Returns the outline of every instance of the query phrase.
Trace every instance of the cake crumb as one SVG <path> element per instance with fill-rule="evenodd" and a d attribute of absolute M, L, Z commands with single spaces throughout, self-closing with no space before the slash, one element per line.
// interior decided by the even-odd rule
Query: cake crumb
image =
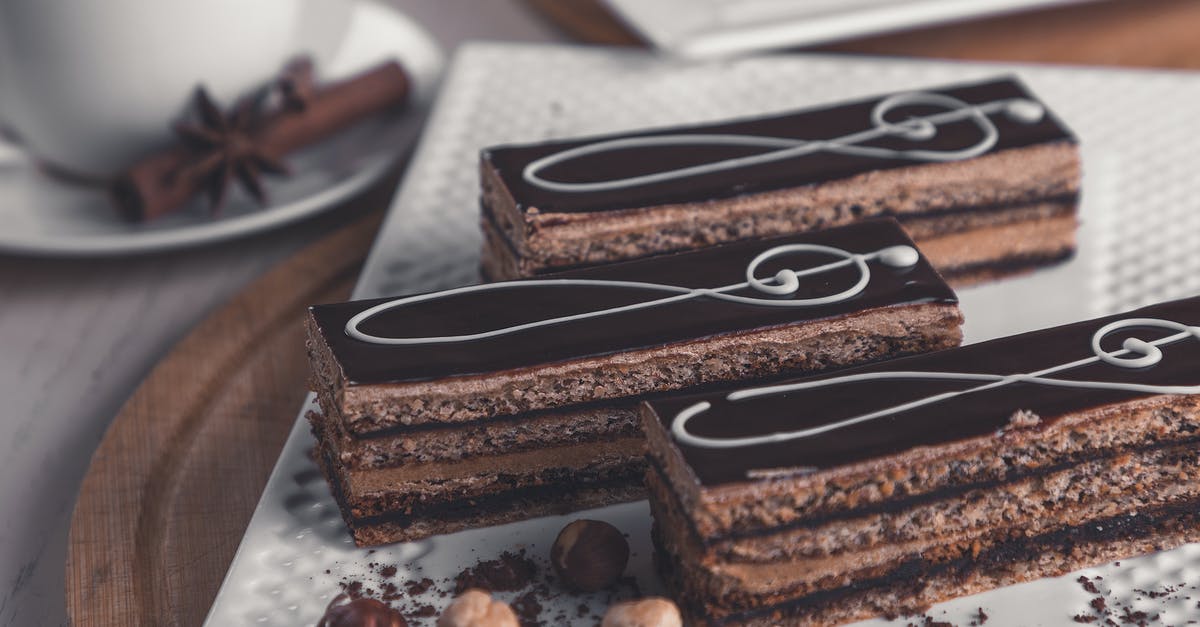
<path fill-rule="evenodd" d="M 1025 429 L 1037 426 L 1041 423 L 1041 419 L 1039 415 L 1029 410 L 1018 410 L 1010 416 L 1008 427 L 1010 429 Z"/>
<path fill-rule="evenodd" d="M 512 608 L 517 615 L 522 627 L 538 627 L 544 624 L 540 619 L 540 615 L 543 608 L 537 597 L 535 590 L 531 590 L 516 598 L 511 604 Z"/>
<path fill-rule="evenodd" d="M 410 596 L 419 596 L 431 589 L 434 585 L 434 581 L 428 578 L 423 578 L 420 580 L 411 580 L 404 583 L 405 589 Z"/>
<path fill-rule="evenodd" d="M 476 566 L 465 569 L 455 577 L 455 594 L 459 594 L 470 588 L 478 588 L 492 592 L 499 591 L 516 591 L 531 583 L 537 573 L 537 566 L 533 560 L 527 557 L 523 549 L 515 553 L 509 551 L 503 552 L 498 559 L 479 562 Z"/>

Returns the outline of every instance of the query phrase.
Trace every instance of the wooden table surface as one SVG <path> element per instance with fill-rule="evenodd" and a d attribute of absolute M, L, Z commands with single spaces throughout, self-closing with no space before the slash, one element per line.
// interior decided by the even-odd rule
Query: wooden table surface
<path fill-rule="evenodd" d="M 80 482 L 110 421 L 153 366 L 200 321 L 262 274 L 310 244 L 372 210 L 382 211 L 386 198 L 350 203 L 332 214 L 266 234 L 197 249 L 123 259 L 59 260 L 0 255 L 0 399 L 0 458 L 5 462 L 0 477 L 0 627 L 52 627 L 65 625 L 64 574 L 69 524 Z M 513 0 L 388 0 L 427 27 L 448 50 L 467 39 L 492 38 L 525 41 L 565 41 L 567 37 Z"/>
<path fill-rule="evenodd" d="M 95 447 L 113 415 L 157 360 L 207 313 L 267 269 L 337 227 L 377 208 L 369 201 L 354 203 L 343 211 L 269 234 L 190 251 L 129 259 L 78 261 L 0 257 L 0 396 L 7 400 L 0 415 L 0 451 L 7 463 L 0 477 L 0 625 L 59 625 L 64 623 L 63 572 L 67 527 L 78 486 Z M 962 58 L 1200 68 L 1200 3 L 1193 0 L 1124 0 L 882 37 L 829 47 L 824 50 Z M 573 35 L 594 41 L 636 44 L 636 40 L 593 0 L 525 0 L 533 8 L 554 16 L 544 20 L 514 0 L 394 0 L 450 47 L 467 38 L 557 42 Z"/>
<path fill-rule="evenodd" d="M 1002 16 L 975 21 L 931 27 L 809 48 L 813 51 L 961 59 L 1191 69 L 1200 69 L 1200 3 L 1195 0 L 1106 0 Z M 574 37 L 587 42 L 615 45 L 644 45 L 639 36 L 610 12 L 601 0 L 525 0 L 529 4 Z"/>

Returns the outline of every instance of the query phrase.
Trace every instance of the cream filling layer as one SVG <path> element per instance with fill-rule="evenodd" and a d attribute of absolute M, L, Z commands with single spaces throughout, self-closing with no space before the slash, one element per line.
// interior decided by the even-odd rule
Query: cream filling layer
<path fill-rule="evenodd" d="M 584 470 L 599 463 L 618 463 L 624 461 L 640 461 L 644 455 L 645 441 L 641 436 L 599 442 L 561 446 L 501 455 L 475 457 L 453 462 L 436 462 L 412 464 L 394 467 L 344 472 L 344 481 L 349 498 L 373 493 L 405 490 L 409 486 L 449 482 L 506 474 L 532 476 L 536 471 L 546 469 Z"/>
<path fill-rule="evenodd" d="M 991 263 L 1002 263 L 1007 259 L 1035 258 L 1059 255 L 1075 249 L 1075 233 L 1078 221 L 1074 214 L 1035 220 L 980 228 L 917 239 L 918 245 L 932 264 L 941 270 L 953 273 L 955 269 Z"/>
<path fill-rule="evenodd" d="M 954 502 L 937 502 L 913 508 L 920 511 L 881 514 L 854 521 L 840 521 L 797 533 L 784 532 L 763 538 L 735 541 L 747 548 L 753 543 L 790 544 L 818 541 L 823 534 L 838 537 L 843 525 L 852 535 L 854 528 L 914 526 L 899 535 L 909 539 L 889 539 L 841 553 L 810 557 L 783 558 L 768 562 L 738 562 L 723 560 L 687 542 L 679 557 L 686 566 L 704 571 L 719 587 L 748 594 L 776 594 L 790 590 L 810 591 L 844 586 L 859 578 L 880 576 L 908 559 L 954 559 L 965 552 L 977 553 L 1010 535 L 1038 535 L 1145 508 L 1200 497 L 1200 480 L 1190 478 L 1195 458 L 1184 456 L 1170 464 L 1163 463 L 1161 451 L 1125 456 L 1115 462 L 1088 464 L 1057 473 L 954 498 Z M 972 503 L 954 515 L 938 516 L 941 511 L 950 512 L 959 500 Z"/>

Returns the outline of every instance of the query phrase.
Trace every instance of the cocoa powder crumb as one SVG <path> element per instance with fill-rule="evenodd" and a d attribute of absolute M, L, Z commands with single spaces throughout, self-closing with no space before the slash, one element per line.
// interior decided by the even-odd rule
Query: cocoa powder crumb
<path fill-rule="evenodd" d="M 530 590 L 516 598 L 511 604 L 512 608 L 517 615 L 522 627 L 539 627 L 543 624 L 540 619 L 540 615 L 542 610 L 542 606 L 538 599 L 534 590 Z"/>
<path fill-rule="evenodd" d="M 363 594 L 363 582 L 359 581 L 352 581 L 348 582 L 344 582 L 342 585 L 343 592 L 349 595 L 352 599 L 361 597 Z"/>
<path fill-rule="evenodd" d="M 523 549 L 517 553 L 503 552 L 498 559 L 479 562 L 476 566 L 465 569 L 455 577 L 455 594 L 460 594 L 469 588 L 477 588 L 493 592 L 498 591 L 512 591 L 519 590 L 532 582 L 537 573 L 537 567 L 533 560 L 527 557 Z"/>
<path fill-rule="evenodd" d="M 411 580 L 404 583 L 407 593 L 411 596 L 419 596 L 425 593 L 435 585 L 434 581 L 428 578 L 423 578 L 420 580 Z"/>

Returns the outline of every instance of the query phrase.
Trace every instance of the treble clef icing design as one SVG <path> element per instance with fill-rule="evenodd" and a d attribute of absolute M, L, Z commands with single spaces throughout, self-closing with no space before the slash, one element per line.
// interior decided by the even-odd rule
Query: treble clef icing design
<path fill-rule="evenodd" d="M 1031 124 L 1042 121 L 1046 109 L 1038 102 L 1024 98 L 1009 98 L 978 104 L 972 104 L 947 95 L 927 92 L 908 92 L 890 96 L 877 103 L 871 113 L 871 128 L 827 140 L 808 140 L 782 137 L 730 134 L 690 134 L 686 133 L 610 139 L 579 146 L 548 155 L 529 163 L 522 172 L 523 179 L 528 183 L 550 191 L 579 193 L 609 191 L 675 180 L 790 159 L 814 153 L 825 152 L 884 159 L 905 159 L 933 162 L 956 161 L 980 156 L 994 147 L 999 138 L 999 131 L 989 116 L 1000 113 L 1020 123 Z M 550 180 L 541 175 L 544 170 L 582 157 L 620 150 L 645 148 L 714 145 L 759 148 L 765 149 L 761 153 L 659 172 L 603 181 L 574 182 Z M 914 142 L 929 141 L 937 136 L 939 125 L 970 120 L 980 130 L 980 138 L 972 145 L 955 150 L 895 149 L 864 145 L 871 141 L 896 136 Z M 887 119 L 890 112 L 905 106 L 925 106 L 944 107 L 946 111 L 894 121 Z"/>
<path fill-rule="evenodd" d="M 942 393 L 853 417 L 810 428 L 746 437 L 714 438 L 695 435 L 688 430 L 688 421 L 711 408 L 710 402 L 700 402 L 683 409 L 672 421 L 671 432 L 677 441 L 690 446 L 705 448 L 733 448 L 785 442 L 814 436 L 941 402 L 957 397 L 997 388 L 1018 382 L 1061 387 L 1122 391 L 1151 394 L 1172 394 L 1185 395 L 1200 394 L 1200 386 L 1159 385 L 1053 378 L 1048 376 L 1079 367 L 1100 363 L 1126 369 L 1144 368 L 1158 363 L 1164 358 L 1160 347 L 1190 338 L 1200 340 L 1200 326 L 1191 326 L 1168 320 L 1149 318 L 1128 318 L 1106 324 L 1093 334 L 1091 344 L 1092 356 L 1042 369 L 1031 373 L 1008 375 L 928 371 L 887 371 L 848 375 L 813 381 L 750 388 L 729 393 L 725 399 L 734 402 L 766 396 L 874 380 L 952 380 L 981 383 L 968 389 Z M 1148 342 L 1135 337 L 1128 337 L 1118 351 L 1107 351 L 1100 344 L 1108 334 L 1130 328 L 1156 328 L 1176 332 L 1165 337 Z"/>
<path fill-rule="evenodd" d="M 777 307 L 813 307 L 847 300 L 862 292 L 872 280 L 869 262 L 876 261 L 891 268 L 904 268 L 914 266 L 920 258 L 918 250 L 906 245 L 895 245 L 868 253 L 853 253 L 839 248 L 813 244 L 786 244 L 767 249 L 752 260 L 745 269 L 746 281 L 714 288 L 693 288 L 637 281 L 577 279 L 552 279 L 513 281 L 469 286 L 438 292 L 394 299 L 371 307 L 355 315 L 346 323 L 344 331 L 350 337 L 368 343 L 388 345 L 415 345 L 470 341 L 505 335 L 524 330 L 654 307 L 704 297 L 736 303 Z M 464 294 L 525 287 L 563 287 L 567 286 L 631 288 L 673 293 L 672 296 L 611 308 L 541 320 L 477 333 L 449 336 L 406 338 L 376 336 L 362 331 L 359 327 L 369 319 L 383 312 L 402 307 Z M 854 284 L 835 294 L 805 299 L 782 299 L 800 290 L 800 279 L 848 266 L 858 269 L 859 278 Z M 770 278 L 761 278 L 755 275 L 762 263 L 790 253 L 818 253 L 838 257 L 836 261 L 805 269 L 783 269 Z M 748 287 L 762 296 L 745 296 L 730 293 Z"/>

